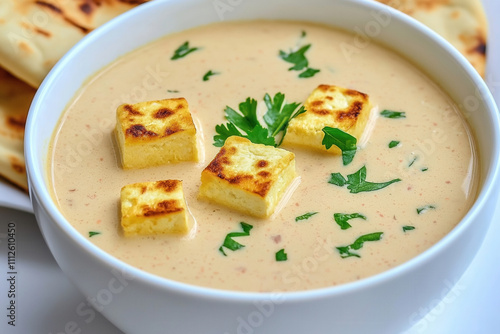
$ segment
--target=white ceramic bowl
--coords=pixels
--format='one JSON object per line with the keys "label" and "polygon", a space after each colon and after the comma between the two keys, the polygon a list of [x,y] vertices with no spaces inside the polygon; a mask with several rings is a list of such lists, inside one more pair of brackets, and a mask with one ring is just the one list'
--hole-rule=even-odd
{"label": "white ceramic bowl", "polygon": [[[80,323],[91,321],[91,303],[119,328],[128,333],[394,333],[408,328],[424,315],[421,311],[435,305],[461,276],[475,255],[486,233],[497,201],[498,163],[500,148],[498,111],[483,81],[461,55],[433,32],[404,15],[372,1],[342,0],[338,1],[324,0],[305,1],[297,0],[199,0],[165,1],[157,0],[129,12],[92,33],[74,48],[58,63],[39,89],[29,114],[25,150],[31,197],[35,213],[46,242],[61,268],[90,301],[76,307],[75,311]],[[88,77],[121,55],[169,33],[216,21],[254,18],[306,20],[325,23],[358,33],[352,45],[362,48],[362,41],[377,41],[397,51],[428,73],[463,109],[477,141],[480,165],[479,195],[474,205],[461,222],[442,240],[419,256],[389,271],[360,281],[336,287],[293,293],[247,293],[216,290],[187,285],[154,276],[123,263],[95,246],[76,231],[58,210],[50,196],[47,178],[47,159],[48,145],[55,126],[66,105]]]}

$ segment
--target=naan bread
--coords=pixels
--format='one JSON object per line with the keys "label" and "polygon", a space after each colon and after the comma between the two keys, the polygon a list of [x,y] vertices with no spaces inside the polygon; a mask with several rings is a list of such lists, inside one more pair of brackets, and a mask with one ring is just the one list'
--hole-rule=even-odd
{"label": "naan bread", "polygon": [[447,40],[461,52],[470,62],[476,69],[480,75],[484,77],[486,64],[487,21],[483,6],[480,0],[376,0],[401,11],[413,17],[426,25],[438,33]]}
{"label": "naan bread", "polygon": [[11,75],[4,70],[0,68],[0,175],[23,189],[27,190],[27,183],[23,150],[24,129],[29,107],[35,93],[35,89]]}
{"label": "naan bread", "polygon": [[0,66],[34,87],[38,87],[46,75],[58,60],[79,40],[98,26],[137,5],[145,2],[148,0],[0,0]]}

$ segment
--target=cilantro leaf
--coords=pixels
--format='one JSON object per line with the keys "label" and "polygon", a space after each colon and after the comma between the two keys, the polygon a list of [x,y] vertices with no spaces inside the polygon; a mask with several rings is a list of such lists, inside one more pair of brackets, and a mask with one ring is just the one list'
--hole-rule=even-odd
{"label": "cilantro leaf", "polygon": [[359,213],[346,214],[340,213],[335,213],[334,215],[334,219],[336,223],[340,226],[342,230],[344,230],[352,227],[348,222],[349,220],[357,218],[360,218],[366,221],[367,217]]}
{"label": "cilantro leaf", "polygon": [[187,41],[184,43],[175,50],[173,55],[170,60],[174,60],[179,59],[184,57],[190,53],[195,51],[199,49],[198,47],[189,48],[189,41]]}
{"label": "cilantro leaf", "polygon": [[379,190],[385,188],[393,183],[401,181],[399,178],[388,181],[387,182],[377,183],[366,181],[366,166],[362,166],[359,170],[352,174],[347,175],[347,180],[339,173],[331,173],[331,179],[327,182],[341,187],[347,184],[347,189],[349,189],[351,193],[355,193],[373,191]]}
{"label": "cilantro leaf", "polygon": [[[294,65],[287,70],[292,71],[303,71],[297,76],[300,78],[308,78],[312,77],[321,70],[309,67],[309,62],[305,54],[311,46],[311,44],[307,44],[299,48],[298,50],[286,52],[282,50],[279,51],[279,57],[283,60]],[[300,39],[305,38],[306,34],[303,30]]]}
{"label": "cilantro leaf", "polygon": [[399,118],[406,118],[406,116],[405,112],[401,112],[388,110],[384,110],[379,114],[382,116],[386,118],[398,119]]}
{"label": "cilantro leaf", "polygon": [[336,247],[340,254],[341,258],[345,258],[354,256],[359,258],[361,257],[359,254],[351,252],[351,250],[357,250],[361,249],[364,245],[365,242],[375,241],[379,241],[381,238],[383,234],[383,232],[374,232],[376,233],[372,233],[364,235],[363,235],[358,238],[350,245],[346,246]]}
{"label": "cilantro leaf", "polygon": [[403,231],[404,232],[412,230],[416,229],[415,228],[414,226],[404,226],[402,227]]}
{"label": "cilantro leaf", "polygon": [[433,205],[425,205],[425,206],[417,208],[417,210],[416,208],[417,214],[422,214],[426,212],[431,209],[435,209],[437,208]]}
{"label": "cilantro leaf", "polygon": [[93,236],[101,234],[101,232],[95,231],[89,231],[89,237],[93,237]]}
{"label": "cilantro leaf", "polygon": [[398,146],[400,143],[400,141],[394,140],[392,141],[388,144],[389,149],[390,148],[393,148]]}
{"label": "cilantro leaf", "polygon": [[[306,111],[303,107],[298,108],[299,103],[285,103],[285,96],[281,93],[277,93],[272,99],[269,94],[265,94],[264,101],[268,109],[263,118],[265,123],[266,127],[262,126],[258,119],[257,112],[257,101],[249,96],[244,102],[240,103],[237,111],[228,106],[225,108],[226,119],[231,123],[216,125],[216,134],[214,137],[214,146],[221,147],[227,138],[233,135],[246,138],[255,143],[273,146],[280,145],[286,132],[290,120]],[[277,143],[278,136],[281,132],[281,137]]]}
{"label": "cilantro leaf", "polygon": [[295,218],[296,223],[297,222],[302,220],[306,220],[313,216],[314,215],[318,213],[319,212],[310,212],[306,213],[302,215]]}
{"label": "cilantro leaf", "polygon": [[308,67],[309,64],[307,59],[305,56],[305,54],[311,46],[311,44],[307,44],[296,51],[287,53],[281,50],[279,52],[280,58],[287,62],[294,64],[295,65],[291,67],[287,70],[292,71],[290,70],[300,71]]}
{"label": "cilantro leaf", "polygon": [[364,242],[374,241],[378,241],[380,240],[383,233],[384,232],[374,232],[376,233],[372,233],[364,235],[363,235],[356,239],[354,243],[350,245],[350,249],[351,248],[355,250],[358,250],[362,248],[364,244]]}
{"label": "cilantro leaf", "polygon": [[283,139],[286,133],[290,120],[305,112],[303,105],[297,110],[300,103],[285,103],[285,95],[279,92],[271,99],[270,95],[266,93],[264,97],[264,101],[267,107],[267,111],[263,118],[267,126],[269,135],[275,137],[279,132],[284,131],[277,146],[281,145]]}
{"label": "cilantro leaf", "polygon": [[366,166],[364,166],[359,170],[352,174],[347,175],[347,182],[348,186],[347,187],[351,193],[355,193],[373,191],[379,190],[384,188],[396,182],[402,181],[398,178],[385,182],[379,183],[375,183],[366,181]]}
{"label": "cilantro leaf", "polygon": [[208,81],[211,76],[221,74],[218,72],[214,72],[211,70],[209,70],[209,71],[205,73],[202,79],[204,81]]}
{"label": "cilantro leaf", "polygon": [[347,180],[339,173],[331,173],[330,179],[328,182],[328,183],[336,185],[342,187],[347,183]]}
{"label": "cilantro leaf", "polygon": [[280,249],[275,255],[275,257],[276,261],[280,262],[281,261],[287,261],[287,254],[284,249]]}
{"label": "cilantro leaf", "polygon": [[253,227],[252,225],[242,222],[240,222],[241,227],[243,231],[244,232],[232,232],[227,234],[222,245],[219,247],[219,251],[225,256],[227,256],[228,255],[224,252],[224,248],[226,248],[232,251],[233,251],[246,247],[232,239],[235,237],[249,236],[250,235],[250,231]]}
{"label": "cilantro leaf", "polygon": [[342,152],[343,165],[347,165],[352,162],[356,152],[357,148],[357,139],[351,135],[337,128],[325,127],[321,130],[325,133],[322,142],[322,143],[328,150],[333,145],[337,146]]}

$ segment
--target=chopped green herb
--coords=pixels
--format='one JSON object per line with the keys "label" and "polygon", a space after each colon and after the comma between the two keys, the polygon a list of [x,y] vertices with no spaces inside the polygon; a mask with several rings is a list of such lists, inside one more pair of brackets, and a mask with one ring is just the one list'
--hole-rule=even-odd
{"label": "chopped green herb", "polygon": [[416,210],[417,214],[422,214],[431,209],[435,209],[437,208],[433,205],[425,205],[425,206],[417,208]]}
{"label": "chopped green herb", "polygon": [[302,215],[295,218],[296,223],[297,222],[302,220],[306,220],[313,216],[314,215],[318,213],[319,212],[310,212],[306,213]]}
{"label": "chopped green herb", "polygon": [[349,220],[357,218],[362,218],[360,219],[366,220],[366,216],[363,215],[358,213],[347,214],[339,213],[335,213],[334,215],[334,219],[336,223],[340,226],[342,230],[344,230],[352,227],[348,222]]}
{"label": "chopped green herb", "polygon": [[324,127],[322,130],[324,133],[322,144],[328,149],[333,145],[337,146],[342,152],[343,165],[347,165],[352,162],[356,152],[357,148],[357,139],[351,135],[337,128],[328,127]]}
{"label": "chopped green herb", "polygon": [[336,185],[342,187],[347,183],[347,180],[339,173],[331,173],[330,179],[328,182],[328,183]]}
{"label": "chopped green herb", "polygon": [[221,74],[218,72],[214,72],[211,70],[210,70],[206,73],[205,74],[202,79],[204,80],[202,81],[208,81],[211,76]]}
{"label": "chopped green herb", "polygon": [[198,47],[189,48],[189,42],[187,41],[184,43],[175,50],[173,55],[170,60],[174,60],[179,59],[184,57],[190,53],[195,51],[199,49]]}
{"label": "chopped green herb", "polygon": [[253,227],[252,225],[242,222],[240,222],[241,227],[243,231],[244,232],[232,232],[226,235],[222,246],[220,246],[219,250],[224,256],[228,256],[227,255],[224,251],[224,247],[232,251],[238,250],[239,249],[245,247],[245,246],[233,240],[232,238],[237,237],[248,236],[250,235],[250,231]]}
{"label": "chopped green herb", "polygon": [[334,184],[338,186],[342,186],[346,184],[351,193],[355,193],[373,191],[379,190],[384,188],[394,183],[402,180],[398,178],[385,182],[379,183],[375,183],[366,181],[366,166],[362,166],[357,172],[347,175],[347,181],[340,173],[332,173],[329,183]]}
{"label": "chopped green herb", "polygon": [[423,172],[428,171],[428,167],[425,167],[421,168],[421,171]]}
{"label": "chopped green herb", "polygon": [[410,162],[408,165],[408,167],[411,167],[416,161],[417,159],[418,161],[418,156],[415,156]]}
{"label": "chopped green herb", "polygon": [[361,257],[359,254],[351,252],[351,250],[357,250],[361,249],[364,245],[365,242],[374,241],[380,241],[382,234],[383,236],[383,232],[374,232],[376,233],[372,233],[364,235],[363,235],[358,238],[350,245],[346,246],[336,247],[340,254],[341,258],[345,258],[354,256],[359,258]]}
{"label": "chopped green herb", "polygon": [[303,30],[301,33],[301,38],[307,37],[306,36],[306,31]]}
{"label": "chopped green herb", "polygon": [[287,254],[286,254],[284,249],[282,249],[278,251],[275,255],[276,262],[277,261],[287,261]]}
{"label": "chopped green herb", "polygon": [[101,232],[95,231],[89,231],[89,237],[93,237],[93,236],[101,234]]}
{"label": "chopped green herb", "polygon": [[[315,69],[309,67],[309,63],[305,55],[305,54],[311,46],[311,43],[301,47],[298,50],[294,51],[287,52],[280,50],[279,53],[280,58],[287,62],[295,64],[287,70],[292,71],[292,70],[296,71],[304,71],[299,74],[299,78],[308,78],[313,76],[321,70]],[[301,39],[305,37],[305,31],[302,31]]]}
{"label": "chopped green herb", "polygon": [[179,91],[177,90],[167,90],[167,92],[172,93],[179,93]]}
{"label": "chopped green herb", "polygon": [[319,69],[309,68],[307,69],[298,75],[299,78],[308,78],[312,77],[317,73],[321,71]]}
{"label": "chopped green herb", "polygon": [[393,148],[398,146],[400,143],[400,141],[394,140],[392,141],[388,144],[389,149],[390,148]]}
{"label": "chopped green herb", "polygon": [[[225,110],[226,118],[230,123],[217,125],[215,129],[217,134],[214,137],[214,146],[221,147],[227,138],[234,135],[246,138],[255,143],[276,146],[280,145],[285,134],[290,120],[306,111],[302,105],[299,109],[299,103],[285,103],[285,97],[283,93],[278,93],[271,99],[268,93],[264,97],[264,101],[268,109],[263,118],[266,124],[267,128],[263,127],[260,123],[257,117],[257,101],[249,97],[243,102],[239,104],[239,113],[227,105]],[[277,137],[281,132],[281,138]]]}
{"label": "chopped green herb", "polygon": [[396,119],[399,118],[406,118],[406,116],[405,112],[400,112],[388,110],[384,110],[379,114],[382,116],[388,118]]}
{"label": "chopped green herb", "polygon": [[311,46],[311,44],[308,44],[293,52],[292,51],[288,53],[281,50],[280,50],[279,54],[280,58],[287,62],[294,64],[294,66],[290,67],[289,70],[292,71],[290,70],[300,71],[308,67],[308,61],[306,57],[305,58],[305,54]]}
{"label": "chopped green herb", "polygon": [[416,228],[413,226],[404,226],[402,227],[403,231],[404,232],[413,230]]}

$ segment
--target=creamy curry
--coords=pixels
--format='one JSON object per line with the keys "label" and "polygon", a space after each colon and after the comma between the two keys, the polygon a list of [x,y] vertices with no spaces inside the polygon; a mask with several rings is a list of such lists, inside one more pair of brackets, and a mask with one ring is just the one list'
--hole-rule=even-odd
{"label": "creamy curry", "polygon": [[[475,199],[476,161],[473,140],[466,123],[455,103],[417,68],[394,52],[374,43],[353,50],[353,35],[324,26],[301,22],[252,21],[219,23],[172,34],[122,57],[91,77],[69,104],[54,135],[49,166],[54,197],[64,215],[78,231],[96,245],[124,262],[153,274],[193,285],[240,291],[294,291],[333,286],[361,279],[395,267],[429,248],[449,232],[463,217]],[[298,178],[276,213],[268,219],[256,219],[197,198],[201,172],[220,149],[213,145],[216,125],[224,123],[224,107],[235,108],[249,96],[259,101],[258,110],[263,110],[262,97],[282,92],[288,102],[303,102],[320,83],[351,88],[368,94],[376,107],[352,163],[344,167],[341,157],[292,147],[280,147],[295,152]],[[181,96],[187,99],[197,128],[201,161],[135,170],[122,170],[112,133],[119,104],[161,99]],[[193,223],[191,232],[184,236],[124,237],[120,229],[119,196],[121,187],[128,183],[180,178]],[[379,190],[352,194],[344,187],[329,183],[334,172],[346,177],[364,167],[367,181],[382,182],[397,178],[402,180]],[[319,69],[314,75],[304,78],[279,56],[279,51],[294,51],[307,44],[311,45],[305,54],[310,68]],[[244,247],[224,255],[219,250],[227,234],[242,231],[241,221],[253,227],[248,235],[233,238]],[[172,56],[187,41],[194,50],[173,61]],[[366,241],[359,247],[353,246],[359,237],[379,232],[379,240]],[[379,114],[384,110],[404,112],[406,118],[389,118]],[[342,229],[335,216],[343,218],[352,227]],[[287,261],[277,261],[276,254],[281,250],[287,254]],[[356,256],[341,256],[346,248]]]}

